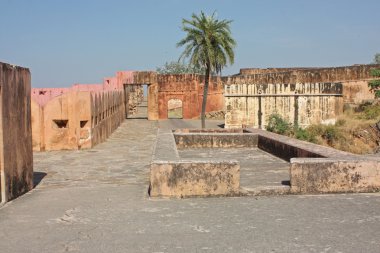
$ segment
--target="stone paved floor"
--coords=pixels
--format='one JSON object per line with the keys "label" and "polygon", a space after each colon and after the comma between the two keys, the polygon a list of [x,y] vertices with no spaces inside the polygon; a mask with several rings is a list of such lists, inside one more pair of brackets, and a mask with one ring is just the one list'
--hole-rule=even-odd
{"label": "stone paved floor", "polygon": [[167,121],[151,122],[144,120],[127,120],[106,142],[91,150],[50,152],[35,154],[35,171],[41,180],[34,190],[24,195],[0,208],[0,252],[199,252],[380,252],[380,194],[354,194],[303,196],[291,196],[216,198],[169,199],[149,199],[146,192],[152,147],[155,139],[156,127],[187,127],[199,125],[197,121]]}

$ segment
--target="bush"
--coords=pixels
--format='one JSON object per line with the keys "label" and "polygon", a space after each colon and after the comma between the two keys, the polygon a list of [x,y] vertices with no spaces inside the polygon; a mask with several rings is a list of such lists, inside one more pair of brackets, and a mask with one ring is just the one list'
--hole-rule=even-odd
{"label": "bush", "polygon": [[316,141],[316,136],[313,132],[308,130],[309,129],[295,128],[294,129],[294,135],[297,139],[315,143]]}
{"label": "bush", "polygon": [[375,120],[379,118],[380,118],[380,105],[376,104],[372,104],[366,103],[368,104],[363,104],[359,106],[359,111],[360,109],[361,113],[358,117],[359,117],[359,119],[371,120]]}
{"label": "bush", "polygon": [[333,143],[333,141],[335,141],[339,139],[340,138],[340,134],[338,129],[335,126],[331,125],[327,125],[329,126],[325,126],[324,133],[323,131],[322,137],[326,140],[329,145]]}
{"label": "bush", "polygon": [[346,125],[346,120],[344,119],[338,119],[336,122],[335,126],[340,127]]}
{"label": "bush", "polygon": [[291,123],[288,122],[279,115],[277,114],[271,114],[269,117],[268,122],[268,126],[267,124],[266,130],[272,132],[280,134],[289,134],[291,131]]}

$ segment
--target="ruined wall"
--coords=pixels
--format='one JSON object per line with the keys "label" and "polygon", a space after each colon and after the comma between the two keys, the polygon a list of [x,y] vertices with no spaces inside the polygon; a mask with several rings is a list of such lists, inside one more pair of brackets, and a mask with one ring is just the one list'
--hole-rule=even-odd
{"label": "ruined wall", "polygon": [[333,123],[336,117],[343,112],[342,85],[337,83],[313,83],[277,84],[260,84],[250,83],[241,78],[239,83],[230,80],[226,83],[225,97],[226,109],[225,124],[226,128],[241,127],[246,127],[263,128],[267,125],[270,114],[278,114],[291,123],[304,127],[314,123],[329,122]]}
{"label": "ruined wall", "polygon": [[344,103],[355,104],[359,104],[364,101],[374,99],[374,94],[368,89],[368,81],[373,79],[370,74],[370,70],[376,68],[380,68],[379,64],[374,64],[372,65],[359,65],[338,67],[322,68],[277,68],[259,69],[255,68],[247,69],[241,69],[239,75],[235,76],[237,79],[242,78],[248,78],[253,83],[277,83],[281,84],[296,83],[342,83],[343,87],[343,99]]}
{"label": "ruined wall", "polygon": [[31,79],[29,70],[25,68],[13,66],[5,63],[0,63],[0,190],[1,188],[0,196],[1,202],[5,202],[14,198],[32,189],[33,187],[33,164],[31,122]]}
{"label": "ruined wall", "polygon": [[[203,96],[203,92],[204,80],[203,76],[191,74],[187,74],[183,75],[157,75],[158,89],[158,110],[160,119],[168,119],[168,101],[174,99],[178,99],[182,101],[183,115],[184,119],[198,118],[201,112]],[[222,110],[224,108],[223,89],[222,84],[218,78],[212,78],[209,85],[207,100],[206,112]]]}
{"label": "ruined wall", "polygon": [[337,116],[342,113],[344,104],[359,104],[368,100],[374,99],[374,94],[368,89],[368,81],[373,79],[370,75],[370,70],[376,68],[380,68],[380,65],[357,65],[353,66],[329,68],[297,68],[241,69],[239,74],[234,76],[222,78],[225,88],[225,92],[226,114],[225,119],[227,127],[236,127],[247,126],[259,128],[266,126],[269,115],[276,113],[280,115],[291,123],[304,127],[316,123],[334,123]]}
{"label": "ruined wall", "polygon": [[124,95],[122,91],[113,91],[99,94],[92,94],[91,99],[91,120],[88,124],[88,127],[91,127],[91,132],[89,136],[86,136],[87,132],[83,132],[82,140],[91,139],[91,146],[94,146],[104,141],[118,128],[125,118]]}
{"label": "ruined wall", "polygon": [[124,97],[122,91],[104,91],[100,92],[92,91],[79,91],[73,88],[73,90],[53,98],[43,106],[34,101],[32,103],[33,150],[37,151],[52,150],[67,150],[89,148],[106,140],[113,131],[120,125],[124,118],[125,113],[124,108]]}
{"label": "ruined wall", "polygon": [[143,102],[144,98],[144,95],[143,86],[138,84],[128,84],[130,85],[125,85],[125,89],[124,90],[126,94],[126,98],[128,111],[126,112],[128,117],[130,115],[135,115],[137,112],[137,108],[139,104]]}
{"label": "ruined wall", "polygon": [[90,92],[71,91],[54,98],[43,107],[43,120],[41,124],[43,127],[41,133],[44,137],[44,141],[41,145],[41,150],[52,150],[73,149],[77,149],[91,147],[90,139],[85,142],[82,141],[83,130],[89,131],[90,127],[83,122],[89,122],[91,118]]}

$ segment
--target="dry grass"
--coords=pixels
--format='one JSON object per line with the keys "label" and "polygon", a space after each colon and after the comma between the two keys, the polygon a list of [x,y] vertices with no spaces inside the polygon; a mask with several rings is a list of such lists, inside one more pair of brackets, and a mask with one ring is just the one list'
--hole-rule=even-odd
{"label": "dry grass", "polygon": [[333,130],[334,138],[329,139],[320,134],[316,136],[317,143],[322,145],[334,147],[334,148],[345,151],[358,154],[366,154],[373,153],[378,146],[380,139],[380,133],[376,130],[374,126],[380,119],[380,110],[380,106],[377,105],[377,109],[375,107],[376,113],[371,113],[372,117],[368,117],[368,111],[362,111],[356,112],[352,110],[347,111],[339,117],[335,126],[329,126]]}

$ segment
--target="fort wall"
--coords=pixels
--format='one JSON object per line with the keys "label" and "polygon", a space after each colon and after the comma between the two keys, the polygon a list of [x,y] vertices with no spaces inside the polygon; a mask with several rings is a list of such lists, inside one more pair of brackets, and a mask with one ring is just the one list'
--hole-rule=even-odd
{"label": "fort wall", "polygon": [[15,66],[4,63],[0,63],[0,201],[3,203],[17,197],[33,188],[33,163],[31,121],[31,79],[29,69]]}
{"label": "fort wall", "polygon": [[70,91],[55,97],[42,106],[33,100],[32,105],[33,150],[37,151],[50,150],[75,149],[90,148],[99,143],[103,142],[121,123],[125,117],[124,102],[124,94],[120,91],[89,91],[79,91],[76,87]]}
{"label": "fort wall", "polygon": [[230,128],[246,126],[257,128],[262,128],[266,126],[270,114],[278,114],[293,124],[303,127],[313,124],[322,123],[334,123],[337,116],[343,113],[344,104],[359,104],[365,101],[374,99],[374,94],[368,89],[368,81],[373,79],[370,75],[370,70],[374,68],[380,68],[380,65],[357,65],[345,67],[329,68],[301,68],[241,69],[240,74],[234,76],[221,78],[225,86],[226,122],[226,127]]}

